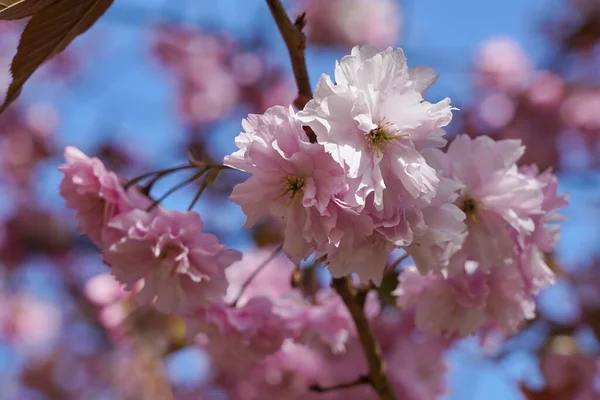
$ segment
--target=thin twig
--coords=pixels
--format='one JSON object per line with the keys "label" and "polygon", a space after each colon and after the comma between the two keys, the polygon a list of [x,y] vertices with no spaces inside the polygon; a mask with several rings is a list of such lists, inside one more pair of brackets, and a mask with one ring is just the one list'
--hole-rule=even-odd
{"label": "thin twig", "polygon": [[298,89],[298,96],[294,102],[294,105],[301,110],[312,97],[312,91],[306,65],[304,51],[306,44],[306,38],[302,30],[305,24],[305,14],[299,15],[294,24],[289,18],[280,0],[266,0],[275,21],[288,49],[294,74]]}
{"label": "thin twig", "polygon": [[191,211],[205,190],[214,183],[218,175],[222,168],[216,168],[209,172],[199,188],[196,193],[193,199],[188,208],[188,211]]}
{"label": "thin twig", "polygon": [[238,294],[235,299],[232,303],[232,307],[235,307],[243,295],[243,294],[246,289],[258,274],[276,257],[283,248],[283,244],[281,244],[272,252],[270,256],[265,259],[252,273],[246,280],[242,285]]}
{"label": "thin twig", "polygon": [[356,289],[352,286],[349,276],[342,278],[337,278],[333,280],[333,286],[343,300],[353,319],[357,329],[362,347],[368,362],[369,370],[369,382],[382,400],[396,400],[395,394],[386,374],[384,362],[382,358],[381,349],[375,338],[365,313],[364,308],[357,299]]}
{"label": "thin twig", "polygon": [[176,185],[169,190],[159,198],[153,202],[147,211],[149,212],[169,196],[178,190],[200,178],[202,175],[210,169],[210,167],[205,167],[205,168],[191,176],[191,177]]}
{"label": "thin twig", "polygon": [[139,176],[128,181],[124,185],[124,189],[128,190],[127,189],[136,184],[144,179],[154,175],[161,177],[173,172],[175,172],[187,169],[196,168],[196,166],[192,165],[184,165],[167,169],[150,172]]}
{"label": "thin twig", "polygon": [[324,387],[317,384],[309,386],[309,390],[316,392],[321,393],[349,388],[365,384],[369,384],[370,380],[369,376],[365,375],[361,375],[355,380],[349,382],[327,387]]}
{"label": "thin twig", "polygon": [[194,197],[187,210],[187,211],[191,211],[194,207],[203,193],[208,187],[209,186],[206,181],[204,181],[199,188],[196,193]]}

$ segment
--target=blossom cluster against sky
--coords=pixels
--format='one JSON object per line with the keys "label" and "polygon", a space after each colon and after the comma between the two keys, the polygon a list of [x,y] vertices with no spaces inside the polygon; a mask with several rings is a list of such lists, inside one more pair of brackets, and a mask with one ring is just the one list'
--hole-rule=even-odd
{"label": "blossom cluster against sky", "polygon": [[[98,47],[82,50],[89,54],[90,69],[80,80],[56,93],[53,89],[41,94],[41,100],[59,99],[62,117],[60,144],[90,148],[105,135],[131,138],[131,148],[140,153],[140,158],[156,160],[156,167],[165,167],[177,162],[180,157],[174,151],[181,146],[183,129],[173,107],[174,99],[173,83],[166,79],[159,66],[150,60],[147,43],[151,34],[152,23],[164,17],[205,27],[224,29],[235,37],[241,38],[255,30],[268,30],[274,56],[287,68],[287,53],[262,0],[219,0],[209,7],[203,7],[203,2],[187,0],[174,8],[168,8],[165,1],[128,0],[117,3],[91,32],[88,41],[99,40]],[[431,101],[438,100],[442,93],[451,97],[459,107],[470,93],[472,60],[478,44],[486,38],[506,35],[518,41],[537,64],[543,64],[547,55],[544,40],[537,31],[537,25],[556,2],[552,0],[510,1],[495,3],[472,0],[457,2],[403,0],[404,25],[402,45],[412,65],[430,65],[442,74],[440,79],[429,95]],[[512,384],[507,382],[522,373],[535,377],[533,362],[517,355],[504,366],[495,367],[470,350],[456,351],[450,399],[496,399],[519,398]],[[598,233],[583,223],[591,208],[586,206],[593,187],[589,183],[590,177],[565,177],[562,189],[572,191],[571,206],[567,212],[570,219],[563,227],[562,256],[565,260],[576,261],[589,254],[589,243],[593,243]],[[239,110],[228,120],[215,124],[213,134],[222,137],[217,146],[223,154],[231,152],[244,110]],[[309,71],[314,85],[321,72],[332,73],[333,59],[340,57],[345,51],[308,50]],[[225,205],[219,214],[229,218],[211,218],[204,207],[198,208],[207,218],[207,225],[216,224],[234,229],[243,223],[243,216],[237,207]],[[61,205],[56,188],[60,177],[55,168],[59,160],[40,173],[40,179],[48,182],[49,203]],[[244,236],[226,239],[232,247],[244,245]],[[168,206],[178,207],[183,196],[173,196]],[[40,92],[32,93],[25,90],[25,95],[40,96]],[[257,18],[247,18],[248,13]]]}

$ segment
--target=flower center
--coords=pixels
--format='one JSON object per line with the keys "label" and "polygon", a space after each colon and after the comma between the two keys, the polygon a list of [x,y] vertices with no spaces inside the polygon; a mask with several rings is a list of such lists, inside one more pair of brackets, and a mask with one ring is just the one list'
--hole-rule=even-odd
{"label": "flower center", "polygon": [[288,175],[290,176],[283,177],[281,181],[283,190],[281,194],[277,197],[283,197],[289,195],[290,200],[293,200],[297,192],[302,192],[305,181],[303,177],[292,175]]}
{"label": "flower center", "polygon": [[376,128],[372,129],[366,136],[370,146],[376,151],[377,155],[381,155],[381,147],[391,140],[401,137],[401,135],[398,135],[398,130],[394,128],[393,124],[390,122],[379,122]]}
{"label": "flower center", "polygon": [[168,244],[163,247],[162,248],[157,256],[157,260],[163,261],[169,259],[177,259],[181,253],[182,251],[181,247],[175,244]]}
{"label": "flower center", "polygon": [[479,207],[477,201],[474,199],[469,197],[465,197],[462,201],[461,208],[460,206],[461,209],[467,216],[469,218],[475,223],[477,223],[477,217],[476,215]]}

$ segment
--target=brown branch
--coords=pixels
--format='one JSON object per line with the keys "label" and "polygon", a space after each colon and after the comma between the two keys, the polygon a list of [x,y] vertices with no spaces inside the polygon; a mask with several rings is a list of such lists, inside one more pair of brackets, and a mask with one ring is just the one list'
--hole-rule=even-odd
{"label": "brown branch", "polygon": [[298,96],[294,102],[294,105],[301,110],[312,97],[312,92],[306,65],[304,52],[306,44],[306,38],[302,30],[305,25],[305,13],[301,14],[294,23],[289,18],[280,0],[266,0],[275,21],[288,49],[295,79],[298,87]]}
{"label": "brown branch", "polygon": [[369,384],[370,380],[369,376],[361,375],[356,379],[352,381],[332,386],[324,387],[317,384],[309,386],[309,390],[316,392],[321,393],[349,388],[365,384]]}
{"label": "brown branch", "polygon": [[369,322],[365,314],[363,306],[357,298],[357,292],[351,283],[350,278],[346,277],[344,278],[338,278],[333,280],[333,286],[344,302],[350,313],[353,319],[357,329],[362,347],[368,362],[369,370],[368,374],[369,382],[382,400],[396,400],[395,394],[386,374],[384,362],[382,358],[381,349],[375,338],[370,326]]}

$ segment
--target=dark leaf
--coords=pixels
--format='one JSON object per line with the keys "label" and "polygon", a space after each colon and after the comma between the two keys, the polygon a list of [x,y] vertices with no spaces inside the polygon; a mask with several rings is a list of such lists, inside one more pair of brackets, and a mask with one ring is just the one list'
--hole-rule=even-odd
{"label": "dark leaf", "polygon": [[58,0],[0,0],[0,20],[16,20],[32,16],[51,4]]}
{"label": "dark leaf", "polygon": [[28,23],[21,37],[17,52],[12,62],[11,71],[13,79],[10,85],[4,102],[0,108],[0,112],[4,111],[19,95],[24,84],[29,79],[39,66],[67,47],[76,37],[89,29],[112,4],[114,0],[59,0],[51,4],[35,14]]}

